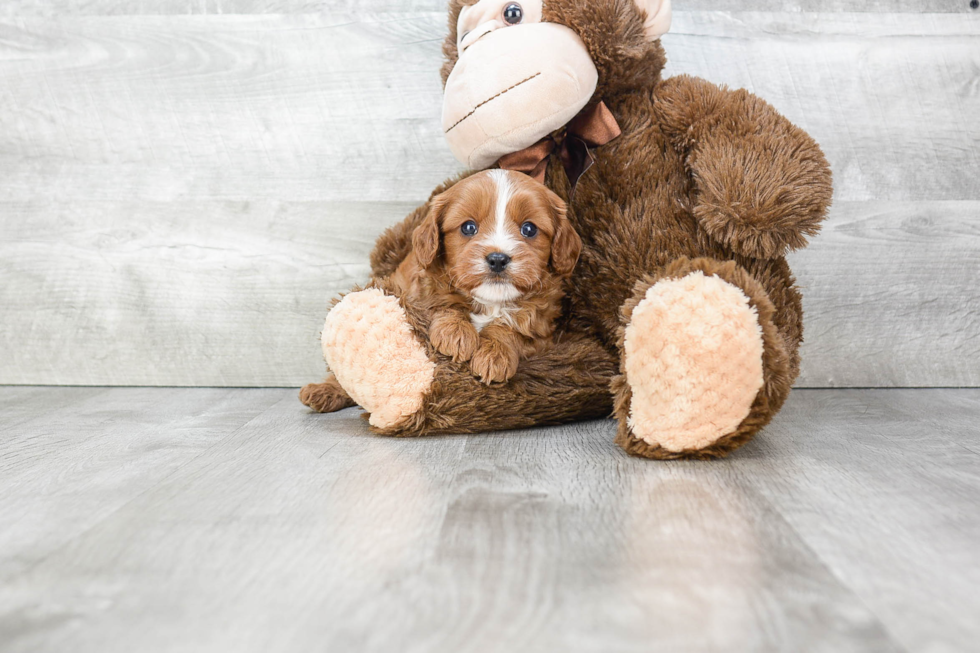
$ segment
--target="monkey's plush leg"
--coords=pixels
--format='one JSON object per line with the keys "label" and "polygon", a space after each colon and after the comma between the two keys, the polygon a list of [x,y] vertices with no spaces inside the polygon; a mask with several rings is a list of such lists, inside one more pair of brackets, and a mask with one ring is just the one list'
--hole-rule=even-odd
{"label": "monkey's plush leg", "polygon": [[407,322],[406,313],[398,298],[379,287],[373,287],[349,293],[333,307],[327,316],[321,338],[322,349],[329,368],[339,383],[352,399],[370,413],[370,424],[377,428],[390,428],[417,412],[421,408],[423,399],[432,387],[435,365]]}
{"label": "monkey's plush leg", "polygon": [[565,423],[611,416],[613,406],[610,383],[616,372],[616,358],[595,339],[581,334],[566,334],[547,351],[520,361],[516,374],[505,383],[484,384],[466,363],[456,363],[439,356],[432,387],[423,400],[422,408],[407,419],[391,428],[375,429],[380,433],[399,436],[495,431]]}
{"label": "monkey's plush leg", "polygon": [[316,412],[325,413],[333,412],[356,405],[352,398],[343,389],[333,374],[328,374],[323,383],[309,384],[302,388],[299,395],[301,402]]}
{"label": "monkey's plush leg", "polygon": [[795,362],[787,352],[787,341],[775,326],[773,305],[763,286],[737,263],[703,259],[678,259],[657,276],[640,280],[622,310],[623,324],[618,336],[621,355],[620,374],[613,383],[619,427],[616,442],[629,453],[650,458],[706,458],[722,456],[746,442],[773,417],[788,393],[795,374]]}
{"label": "monkey's plush leg", "polygon": [[609,384],[616,371],[616,357],[591,337],[566,333],[550,350],[520,363],[517,374],[506,383],[486,385],[478,380],[464,361],[456,362],[436,351],[428,340],[429,316],[394,296],[384,280],[374,283],[372,288],[347,294],[329,313],[324,328],[322,341],[325,357],[332,372],[354,401],[366,409],[372,430],[386,435],[407,436],[446,433],[469,433],[544,425],[608,416],[613,410]]}

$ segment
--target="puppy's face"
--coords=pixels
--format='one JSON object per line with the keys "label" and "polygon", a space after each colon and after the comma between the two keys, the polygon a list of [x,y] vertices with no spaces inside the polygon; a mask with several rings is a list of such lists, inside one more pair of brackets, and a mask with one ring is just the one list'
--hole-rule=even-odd
{"label": "puppy's face", "polygon": [[499,303],[517,300],[549,275],[566,277],[571,274],[581,250],[581,240],[567,220],[565,203],[545,186],[520,173],[501,170],[489,170],[468,177],[433,199],[426,219],[413,233],[413,246],[417,260],[425,268],[441,265],[453,287],[485,303]]}

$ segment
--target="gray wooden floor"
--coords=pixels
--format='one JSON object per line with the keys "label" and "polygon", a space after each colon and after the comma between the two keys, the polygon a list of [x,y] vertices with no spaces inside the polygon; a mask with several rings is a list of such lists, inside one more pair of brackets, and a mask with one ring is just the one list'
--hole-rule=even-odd
{"label": "gray wooden floor", "polygon": [[284,389],[129,389],[0,387],[0,651],[620,651],[752,650],[863,651],[977,651],[980,638],[980,390],[797,390],[776,420],[757,440],[728,460],[706,463],[654,462],[628,458],[612,444],[612,422],[478,436],[398,441],[370,436],[356,409],[327,416],[311,415]]}

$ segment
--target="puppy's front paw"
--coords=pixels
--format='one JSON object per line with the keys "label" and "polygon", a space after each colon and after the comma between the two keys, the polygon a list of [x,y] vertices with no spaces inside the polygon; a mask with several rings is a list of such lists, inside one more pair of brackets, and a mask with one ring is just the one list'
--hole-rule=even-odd
{"label": "puppy's front paw", "polygon": [[455,317],[437,317],[432,323],[429,330],[430,339],[433,346],[441,353],[452,358],[455,362],[463,362],[471,359],[479,344],[479,334],[471,323]]}
{"label": "puppy's front paw", "polygon": [[484,340],[470,361],[470,367],[473,373],[483,382],[487,384],[494,382],[505,382],[509,380],[516,374],[519,362],[517,353],[493,341]]}

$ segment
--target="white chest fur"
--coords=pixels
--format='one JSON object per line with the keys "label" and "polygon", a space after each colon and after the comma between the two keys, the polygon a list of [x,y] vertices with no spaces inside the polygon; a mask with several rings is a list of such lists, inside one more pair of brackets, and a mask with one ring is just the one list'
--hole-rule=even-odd
{"label": "white chest fur", "polygon": [[495,321],[500,321],[512,327],[512,321],[513,315],[517,312],[518,307],[512,304],[503,302],[499,303],[479,302],[481,313],[472,312],[470,316],[472,323],[477,330],[480,331],[489,324]]}

